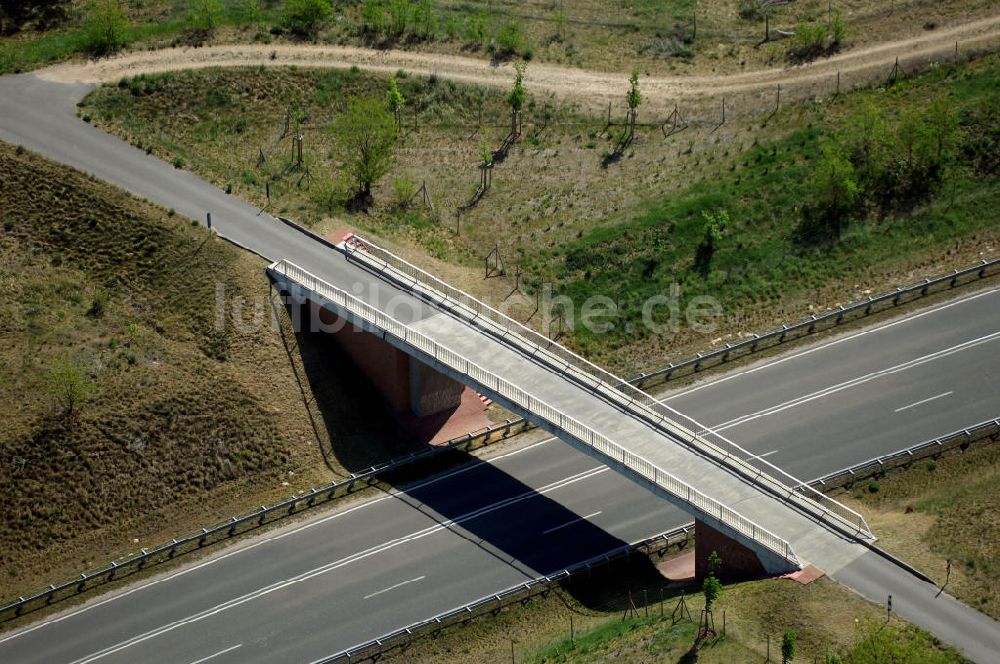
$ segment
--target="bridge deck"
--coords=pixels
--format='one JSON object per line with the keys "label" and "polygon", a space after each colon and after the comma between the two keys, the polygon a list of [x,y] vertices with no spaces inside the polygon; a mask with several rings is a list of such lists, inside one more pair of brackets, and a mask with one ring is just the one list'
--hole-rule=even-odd
{"label": "bridge deck", "polygon": [[[595,392],[552,365],[542,353],[530,353],[519,337],[490,335],[485,328],[449,311],[448,304],[428,310],[425,301],[429,292],[435,301],[438,294],[422,284],[424,299],[414,298],[412,288],[403,286],[398,279],[376,272],[385,279],[384,284],[399,289],[395,307],[378,307],[379,311],[407,321],[407,327],[435,344],[476,363],[479,367],[566,415],[629,452],[704,493],[734,512],[789,543],[797,556],[783,564],[811,562],[831,573],[845,567],[868,550],[842,528],[834,528],[774,493],[769,487],[753,481],[725,464],[684,443],[675,436],[617,402]],[[453,362],[440,362],[400,339],[398,329],[391,329],[393,339],[402,348],[452,374],[560,435],[568,432],[557,428],[530,399],[515,399],[485,382],[470,381]],[[566,440],[644,484],[650,473],[627,472],[614,457],[586,444],[582,436],[570,436]],[[727,529],[732,534],[758,552],[766,566],[776,568],[782,561],[774,562],[774,543]],[[714,519],[720,515],[678,499],[678,492],[660,491],[664,496],[708,522],[724,526],[728,523]],[[350,298],[335,296],[336,308],[349,317],[364,310],[367,304],[355,301],[353,312]],[[315,291],[317,284],[310,284],[311,275],[298,273],[287,281]],[[294,267],[275,265],[271,270],[279,279],[294,272]],[[415,301],[420,302],[419,315],[408,314]],[[381,330],[392,328],[398,321],[382,322]],[[321,284],[320,290],[329,288],[344,292],[332,284]],[[770,551],[760,544],[767,541]]]}

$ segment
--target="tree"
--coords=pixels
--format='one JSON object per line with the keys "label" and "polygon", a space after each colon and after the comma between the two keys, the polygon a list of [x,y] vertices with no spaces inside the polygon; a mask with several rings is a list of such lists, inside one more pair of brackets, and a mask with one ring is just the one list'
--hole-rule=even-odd
{"label": "tree", "polygon": [[419,0],[413,11],[413,28],[416,34],[425,39],[433,39],[437,33],[438,27],[438,16],[434,6],[433,0]]}
{"label": "tree", "polygon": [[389,88],[387,92],[387,100],[388,108],[393,112],[396,124],[397,130],[401,127],[401,110],[405,103],[405,99],[399,91],[395,77],[391,77],[389,83]]}
{"label": "tree", "polygon": [[783,664],[787,664],[794,659],[796,649],[797,633],[793,630],[787,630],[783,633],[781,645],[782,660]]}
{"label": "tree", "polygon": [[488,167],[492,165],[494,154],[491,148],[490,148],[485,128],[480,131],[480,144],[479,148],[481,164],[484,167]]}
{"label": "tree", "polygon": [[703,275],[707,275],[716,249],[723,236],[724,231],[730,220],[726,209],[721,208],[713,212],[702,211],[703,224],[702,240],[697,249],[695,259],[695,266]]}
{"label": "tree", "polygon": [[192,25],[196,28],[207,32],[211,32],[218,26],[222,19],[223,15],[223,8],[220,0],[189,0],[189,19]]}
{"label": "tree", "polygon": [[362,6],[361,11],[363,29],[376,35],[386,31],[388,24],[386,20],[386,13],[385,0],[365,0]]}
{"label": "tree", "polygon": [[372,201],[372,185],[378,182],[393,166],[395,157],[394,151],[397,135],[394,119],[382,101],[367,97],[354,97],[349,99],[347,112],[338,118],[331,128],[346,153],[346,168],[358,183],[356,201],[367,206]]}
{"label": "tree", "polygon": [[515,78],[511,91],[508,93],[507,100],[511,107],[512,117],[511,133],[514,137],[519,135],[518,129],[519,125],[518,120],[526,99],[526,95],[523,83],[523,79],[527,64],[523,62],[514,62]]}
{"label": "tree", "polygon": [[722,592],[722,586],[717,577],[719,571],[722,563],[721,559],[714,549],[710,554],[708,560],[708,576],[704,579],[702,588],[705,599],[705,611],[711,614],[712,608]]}
{"label": "tree", "polygon": [[110,54],[122,48],[127,45],[126,31],[128,27],[128,23],[121,0],[90,0],[87,13],[85,47],[91,53],[98,56]]}
{"label": "tree", "polygon": [[49,393],[61,401],[64,406],[64,413],[67,419],[71,419],[94,390],[94,385],[90,380],[81,364],[66,356],[50,368],[47,378],[47,386]]}
{"label": "tree", "polygon": [[389,0],[390,30],[392,35],[397,36],[402,35],[409,27],[412,10],[411,12],[410,0]]}
{"label": "tree", "polygon": [[261,5],[261,0],[243,0],[240,6],[240,15],[244,23],[249,26],[256,28],[260,27],[263,21],[263,13]]}
{"label": "tree", "polygon": [[309,38],[315,38],[325,22],[333,12],[330,0],[288,0],[284,16],[285,25],[294,33]]}
{"label": "tree", "polygon": [[629,80],[630,87],[626,95],[626,101],[629,111],[629,141],[634,137],[635,128],[637,120],[638,109],[641,104],[643,99],[639,86],[639,74],[638,70],[633,70]]}
{"label": "tree", "polygon": [[721,594],[722,590],[722,584],[714,575],[710,575],[704,579],[702,589],[705,599],[705,610],[710,613],[715,603]]}
{"label": "tree", "polygon": [[815,221],[819,223],[821,228],[831,235],[839,236],[846,216],[852,212],[859,196],[859,188],[853,165],[846,157],[842,148],[834,142],[826,142],[822,148],[822,156],[816,168],[813,178],[814,183],[813,188],[814,201],[811,213],[817,216]]}

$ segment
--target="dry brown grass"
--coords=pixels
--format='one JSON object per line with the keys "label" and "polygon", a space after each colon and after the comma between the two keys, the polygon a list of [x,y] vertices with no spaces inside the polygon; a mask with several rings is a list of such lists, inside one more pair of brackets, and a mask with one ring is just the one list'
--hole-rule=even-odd
{"label": "dry brown grass", "polygon": [[[267,302],[268,288],[262,262],[176,217],[71,170],[0,143],[0,221],[7,222],[0,232],[0,395],[0,487],[4,508],[0,514],[0,598],[7,599],[144,546],[149,546],[330,479],[347,469],[363,467],[406,449],[406,443],[350,367],[335,352],[308,339],[288,347],[267,327],[240,331],[229,323],[221,333],[215,330],[215,284],[225,283],[228,295]],[[67,357],[81,364],[96,389],[72,420],[47,386],[48,372]],[[106,301],[102,315],[92,310],[95,299]],[[304,374],[303,355],[312,369],[311,379]]]}
{"label": "dry brown grass", "polygon": [[850,497],[863,505],[872,528],[880,537],[880,545],[917,567],[941,585],[946,581],[946,560],[951,559],[954,563],[946,591],[994,618],[1000,617],[1000,460],[1000,446],[994,445],[946,455],[940,459],[916,462],[908,469],[891,472],[871,485],[865,484],[856,488]]}
{"label": "dry brown grass", "polygon": [[[538,597],[460,626],[451,627],[438,636],[418,640],[405,651],[394,651],[382,658],[388,662],[431,661],[446,663],[510,660],[512,639],[517,662],[647,662],[651,661],[678,662],[692,661],[690,652],[694,639],[694,624],[682,622],[672,628],[669,616],[678,602],[677,590],[667,591],[664,603],[665,620],[660,621],[659,591],[655,581],[647,588],[648,618],[641,587],[631,586],[631,594],[638,608],[638,618],[622,623],[627,597],[626,590],[635,580],[627,569],[617,568],[610,574],[598,574],[580,584],[588,588],[558,589],[547,597]],[[880,609],[829,579],[824,578],[807,586],[783,579],[740,583],[726,586],[714,616],[720,632],[725,611],[727,637],[698,649],[696,661],[721,664],[736,661],[765,661],[770,637],[772,659],[778,655],[781,635],[787,628],[798,631],[798,659],[805,661],[823,657],[828,650],[841,653],[854,643],[858,625],[881,617]],[[704,603],[698,589],[688,589],[686,600],[696,620]],[[577,647],[571,651],[565,648],[572,615]],[[636,569],[647,565],[643,557],[632,564]]]}

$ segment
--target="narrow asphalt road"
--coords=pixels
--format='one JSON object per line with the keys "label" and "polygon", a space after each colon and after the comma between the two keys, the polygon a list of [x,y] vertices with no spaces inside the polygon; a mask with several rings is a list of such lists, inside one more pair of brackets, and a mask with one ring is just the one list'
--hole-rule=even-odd
{"label": "narrow asphalt road", "polygon": [[[23,662],[155,661],[188,662],[212,656],[214,661],[308,661],[514,583],[689,520],[650,494],[555,440],[407,491],[407,497],[386,498],[241,547],[208,561],[0,639],[0,660]],[[997,354],[998,294],[994,291],[891,327],[669,397],[668,402],[713,431],[773,458],[800,476],[809,477],[928,438],[976,421],[996,416]],[[73,106],[86,87],[43,82],[30,75],[0,78],[0,137],[75,166],[197,220],[210,211],[219,233],[269,258],[293,257],[300,265],[336,283],[367,283],[369,298],[378,306],[399,295],[343,261],[330,259],[329,250],[221,191],[75,119]],[[876,600],[893,580],[882,573],[876,561],[866,559],[845,570],[841,580]],[[1000,647],[992,638],[996,625],[967,608],[959,622],[981,637],[965,645],[977,660]],[[422,305],[410,303],[407,321],[424,319],[429,313]],[[933,630],[935,616],[908,615]],[[962,409],[932,407],[951,398]],[[950,625],[939,625],[947,640]],[[905,600],[897,609],[907,617]]]}

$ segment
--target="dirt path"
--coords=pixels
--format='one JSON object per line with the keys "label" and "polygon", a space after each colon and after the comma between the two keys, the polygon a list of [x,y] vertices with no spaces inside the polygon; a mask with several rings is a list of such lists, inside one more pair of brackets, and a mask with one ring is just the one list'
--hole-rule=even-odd
{"label": "dirt path", "polygon": [[[481,59],[390,50],[377,50],[354,47],[316,46],[225,45],[200,48],[180,48],[134,52],[110,59],[58,65],[38,71],[36,75],[49,80],[98,83],[118,80],[124,76],[191,68],[258,65],[336,67],[358,66],[373,71],[394,72],[400,69],[423,75],[435,74],[460,82],[507,87],[512,77],[511,64],[495,66]],[[988,18],[927,32],[919,36],[850,51],[808,64],[730,75],[682,77],[653,77],[642,79],[644,93],[651,106],[664,108],[677,100],[768,91],[780,83],[783,91],[800,96],[833,93],[839,71],[842,89],[887,76],[897,55],[904,70],[937,59],[954,58],[956,41],[965,55],[997,46],[1000,41],[1000,14]],[[533,88],[580,100],[588,105],[602,105],[625,94],[625,75],[600,73],[544,64],[530,64],[525,81]]]}

